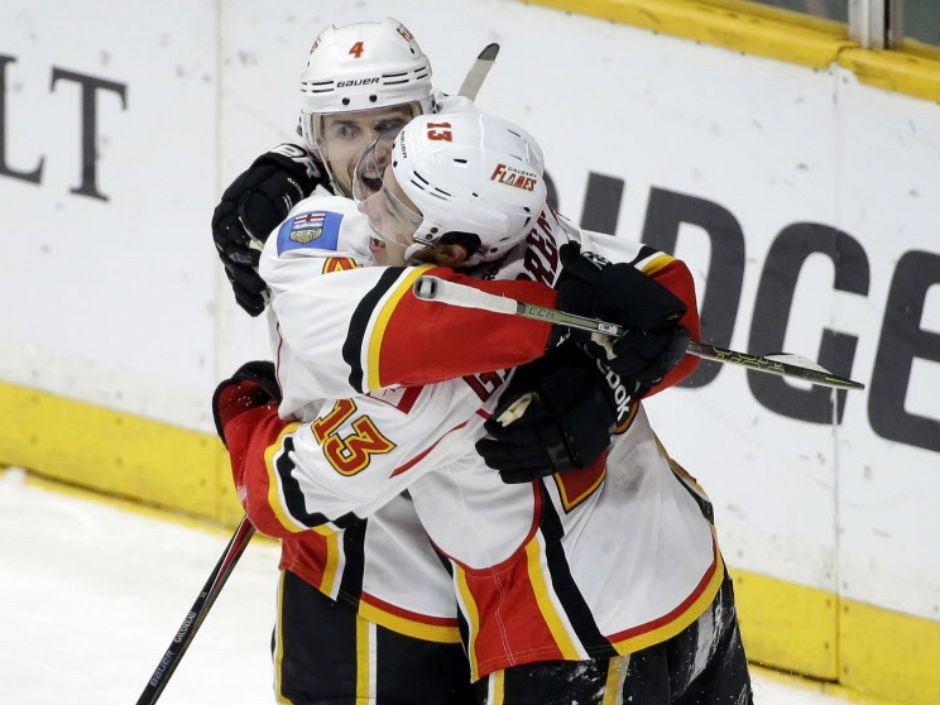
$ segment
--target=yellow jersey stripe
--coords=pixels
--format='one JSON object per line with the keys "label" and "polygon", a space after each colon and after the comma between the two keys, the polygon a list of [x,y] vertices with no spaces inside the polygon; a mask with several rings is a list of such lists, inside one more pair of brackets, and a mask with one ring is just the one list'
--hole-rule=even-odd
{"label": "yellow jersey stripe", "polygon": [[283,596],[286,571],[281,571],[278,586],[277,606],[276,639],[274,659],[275,663],[275,677],[274,690],[277,703],[284,705],[293,705],[291,701],[282,693],[282,673],[283,649]]}
{"label": "yellow jersey stripe", "polygon": [[356,696],[355,701],[356,705],[372,705],[374,701],[372,690],[372,672],[374,665],[372,656],[373,652],[372,643],[372,625],[365,619],[358,617],[356,621]]}
{"label": "yellow jersey stripe", "polygon": [[282,448],[285,436],[294,432],[300,425],[299,421],[286,425],[279,435],[276,441],[266,449],[264,455],[269,484],[268,497],[268,503],[279,522],[286,529],[294,533],[298,533],[308,528],[300,524],[289,514],[284,499],[280,477],[275,466],[274,457]]}
{"label": "yellow jersey stripe", "polygon": [[326,537],[326,543],[327,555],[319,590],[329,596],[333,595],[334,584],[337,576],[337,568],[339,561],[339,539],[337,533],[321,527],[316,527],[315,530]]}
{"label": "yellow jersey stripe", "polygon": [[460,643],[460,638],[458,627],[429,624],[397,615],[364,601],[359,602],[359,613],[363,618],[396,632],[418,639],[439,643]]}
{"label": "yellow jersey stripe", "polygon": [[367,365],[365,366],[367,374],[367,386],[369,390],[374,390],[382,387],[379,372],[379,358],[383,337],[389,321],[399,301],[410,291],[415,280],[420,276],[433,268],[433,265],[425,265],[420,267],[416,267],[403,278],[387,298],[378,315],[372,329],[367,348]]}
{"label": "yellow jersey stripe", "polygon": [[505,677],[505,670],[500,670],[490,675],[492,686],[492,697],[488,701],[488,705],[504,705]]}
{"label": "yellow jersey stripe", "polygon": [[455,564],[456,580],[459,594],[464,607],[469,629],[469,642],[468,647],[471,675],[471,681],[475,683],[479,678],[478,665],[475,646],[480,624],[478,610],[468,585],[465,572],[460,566]]}
{"label": "yellow jersey stripe", "polygon": [[529,579],[533,589],[539,609],[564,659],[569,660],[581,660],[582,657],[572,640],[555,607],[549,594],[549,588],[543,573],[542,552],[537,534],[525,547]]}
{"label": "yellow jersey stripe", "polygon": [[642,266],[641,271],[649,276],[653,276],[657,272],[675,260],[675,258],[666,254],[660,254]]}
{"label": "yellow jersey stripe", "polygon": [[607,676],[601,705],[618,705],[621,699],[621,690],[629,663],[630,659],[629,655],[622,655],[609,659]]}

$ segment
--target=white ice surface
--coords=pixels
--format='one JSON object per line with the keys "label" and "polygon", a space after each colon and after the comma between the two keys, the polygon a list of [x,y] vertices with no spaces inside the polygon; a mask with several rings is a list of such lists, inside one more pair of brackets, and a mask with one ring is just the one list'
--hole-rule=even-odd
{"label": "white ice surface", "polygon": [[[7,705],[133,705],[224,548],[228,537],[224,533],[194,528],[95,501],[27,484],[21,471],[0,471],[0,703]],[[248,548],[160,699],[160,705],[232,705],[274,703],[269,651],[277,576],[277,547],[256,540]],[[812,689],[753,675],[757,705],[844,705],[849,702]]]}

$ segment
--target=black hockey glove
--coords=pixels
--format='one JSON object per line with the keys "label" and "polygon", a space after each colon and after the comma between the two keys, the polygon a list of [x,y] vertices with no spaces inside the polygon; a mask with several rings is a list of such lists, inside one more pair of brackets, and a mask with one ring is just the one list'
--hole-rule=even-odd
{"label": "black hockey glove", "polygon": [[620,338],[602,338],[595,336],[592,342],[584,343],[583,350],[601,367],[606,367],[619,376],[631,390],[631,394],[637,398],[642,397],[648,390],[662,381],[666,374],[682,360],[691,335],[685,327],[674,323],[666,323],[649,331],[631,330]]}
{"label": "black hockey glove", "polygon": [[591,252],[582,253],[579,244],[571,242],[560,248],[562,269],[556,288],[558,292],[558,308],[566,312],[603,319],[646,332],[665,323],[678,321],[686,311],[685,303],[652,278],[626,263],[614,264]]}
{"label": "black hockey glove", "polygon": [[212,403],[213,417],[218,435],[226,445],[225,429],[228,424],[242,414],[256,408],[270,404],[278,404],[283,397],[277,380],[274,363],[267,361],[253,361],[244,364],[229,378],[220,383],[213,394]]}
{"label": "black hockey glove", "polygon": [[592,253],[581,253],[578,243],[568,243],[561,248],[562,272],[557,285],[559,309],[624,325],[629,331],[619,339],[578,331],[570,331],[569,335],[584,345],[583,349],[602,366],[608,367],[626,383],[633,383],[632,392],[636,395],[656,384],[682,359],[689,339],[689,331],[677,323],[687,310],[684,302],[649,276],[626,263],[612,264]]}
{"label": "black hockey glove", "polygon": [[262,155],[226,189],[212,216],[212,231],[216,247],[234,291],[237,303],[252,316],[257,316],[264,310],[266,285],[257,272],[260,250],[271,231],[284,219],[295,203],[310,195],[316,186],[329,183],[320,165],[302,148],[291,144],[283,144]]}
{"label": "black hockey glove", "polygon": [[590,466],[609,446],[612,427],[626,419],[630,411],[630,393],[615,374],[606,374],[570,340],[539,359],[517,369],[514,376],[485,428],[490,436],[477,442],[476,449],[488,466],[498,470],[503,481],[510,484],[526,482],[558,472],[574,471]]}

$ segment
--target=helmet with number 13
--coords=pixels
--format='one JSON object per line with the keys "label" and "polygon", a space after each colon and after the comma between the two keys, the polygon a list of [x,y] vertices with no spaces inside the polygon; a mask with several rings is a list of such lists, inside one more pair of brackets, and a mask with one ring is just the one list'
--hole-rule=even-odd
{"label": "helmet with number 13", "polygon": [[383,135],[363,154],[354,174],[354,196],[362,212],[366,214],[375,237],[371,248],[377,264],[394,265],[416,260],[456,266],[468,266],[499,259],[523,239],[545,204],[547,196],[542,151],[532,136],[522,128],[500,117],[480,112],[457,112],[418,116],[396,135]]}

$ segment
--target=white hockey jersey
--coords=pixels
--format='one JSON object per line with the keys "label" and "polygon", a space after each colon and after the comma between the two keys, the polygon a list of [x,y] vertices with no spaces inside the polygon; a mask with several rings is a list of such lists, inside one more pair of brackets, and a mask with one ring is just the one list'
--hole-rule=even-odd
{"label": "white hockey jersey", "polygon": [[[591,468],[521,485],[506,485],[477,455],[473,447],[513,368],[542,354],[551,332],[547,323],[419,301],[410,293],[414,280],[425,272],[528,302],[554,306],[559,247],[570,238],[613,261],[630,262],[681,296],[690,306],[684,322],[697,338],[697,314],[688,270],[668,255],[623,239],[580,231],[547,210],[534,222],[527,238],[501,263],[479,269],[473,278],[439,267],[370,267],[366,255],[368,226],[349,201],[335,197],[301,202],[264,248],[260,270],[270,288],[277,325],[277,370],[285,397],[279,413],[226,431],[237,485],[249,515],[261,531],[279,536],[337,536],[358,530],[360,518],[374,520],[409,494],[420,522],[449,566],[474,678],[520,663],[560,659],[585,659],[630,652],[667,639],[694,621],[712,601],[723,576],[723,564],[697,488],[673,466],[653,434],[638,402],[605,456]],[[387,580],[385,605],[394,614],[399,593],[437,605],[439,586],[397,559],[367,555],[365,561],[377,559]],[[667,386],[690,372],[694,363],[686,359],[663,383]]]}
{"label": "white hockey jersey", "polygon": [[[317,527],[314,531],[284,532],[261,525],[261,530],[282,538],[281,568],[293,572],[328,596],[350,606],[366,619],[395,631],[425,640],[446,643],[459,643],[457,608],[450,579],[421,526],[409,497],[402,495],[392,498],[366,520],[347,527]],[[279,360],[279,377],[286,396],[280,410],[285,419],[311,419],[318,408],[305,384],[302,365],[293,360],[291,347],[282,345],[277,320],[269,308],[273,353]],[[370,262],[367,230],[346,227],[336,249],[323,252],[321,274],[359,267]],[[298,221],[290,219],[305,205],[299,204],[289,216],[290,230],[282,247],[286,253],[292,246],[301,247],[307,238],[331,229],[334,221],[304,216]],[[338,208],[349,208],[349,203],[320,188],[305,203],[320,203]],[[280,226],[271,239],[285,229]]]}

